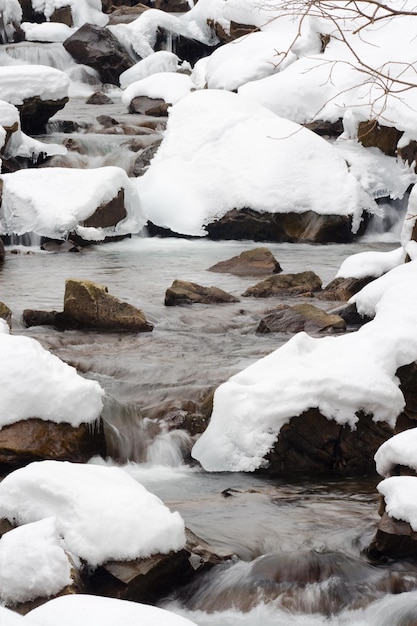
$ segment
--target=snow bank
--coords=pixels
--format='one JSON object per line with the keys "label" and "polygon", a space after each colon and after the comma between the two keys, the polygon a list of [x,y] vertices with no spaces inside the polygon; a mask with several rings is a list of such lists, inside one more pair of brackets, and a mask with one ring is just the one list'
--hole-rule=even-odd
{"label": "snow bank", "polygon": [[126,88],[122,94],[122,101],[125,106],[129,107],[130,103],[135,97],[144,96],[155,99],[163,99],[166,103],[174,104],[184,97],[189,94],[193,87],[191,79],[188,75],[171,72],[158,72],[140,80],[132,83]]}
{"label": "snow bank", "polygon": [[72,583],[71,574],[71,564],[63,546],[63,541],[58,532],[55,519],[51,517],[16,528],[4,534],[0,540],[0,600],[7,605],[12,605],[17,602],[24,602],[34,600],[39,597],[49,597],[60,592],[64,587]]}
{"label": "snow bank", "polygon": [[16,105],[22,104],[25,99],[32,97],[37,96],[42,100],[59,100],[68,96],[69,79],[65,73],[53,68],[40,65],[12,65],[10,66],[0,66],[0,99]]}
{"label": "snow bank", "polygon": [[[133,602],[116,599],[85,595],[67,595],[52,600],[30,612],[25,619],[29,621],[28,626],[33,623],[40,624],[44,626],[75,626],[91,626],[97,624],[101,626],[113,626],[118,623],[124,626],[195,626],[194,622],[164,609]],[[16,622],[16,626],[22,626],[20,622]],[[15,626],[13,621],[10,626]]]}
{"label": "snow bank", "polygon": [[140,61],[130,68],[121,73],[119,78],[120,86],[124,89],[133,82],[141,80],[153,74],[157,73],[176,72],[180,64],[180,60],[178,56],[171,52],[161,50],[154,53]]}
{"label": "snow bank", "polygon": [[396,476],[387,478],[377,485],[377,489],[383,495],[385,502],[385,509],[389,516],[401,521],[408,522],[413,530],[417,532],[417,477],[411,476]]}
{"label": "snow bank", "polygon": [[62,538],[66,551],[84,560],[93,567],[110,560],[129,560],[148,557],[154,554],[181,550],[185,544],[184,522],[177,512],[172,513],[162,502],[120,468],[51,461],[43,461],[30,464],[9,474],[0,484],[0,516],[21,525],[53,517],[55,521],[57,531]]}
{"label": "snow bank", "polygon": [[[4,234],[33,232],[39,235],[61,239],[65,238],[69,231],[75,230],[85,239],[102,240],[104,237],[139,232],[146,221],[140,206],[140,202],[133,184],[121,168],[109,166],[94,169],[50,168],[22,170],[1,176],[3,183],[2,215],[0,219],[0,233]],[[116,197],[120,189],[124,189],[127,218],[112,228],[85,228],[79,224],[92,215],[98,207]]]}
{"label": "snow bank", "polygon": [[229,209],[249,207],[261,213],[314,211],[320,214],[352,215],[355,229],[359,226],[363,209],[374,210],[375,204],[349,172],[345,162],[329,143],[312,132],[277,116],[265,109],[233,93],[217,90],[202,90],[185,97],[171,109],[163,142],[145,175],[136,181],[144,210],[148,218],[157,225],[170,228],[178,233],[201,236],[205,234],[204,225],[223,216]]}
{"label": "snow bank", "polygon": [[100,416],[104,392],[97,382],[85,379],[78,375],[75,369],[44,349],[35,339],[8,334],[7,325],[0,325],[0,349],[2,356],[0,363],[1,392],[0,397],[0,427],[22,420],[35,417],[60,423],[67,422],[76,427],[85,422],[93,422]]}
{"label": "snow bank", "polygon": [[338,337],[313,338],[304,333],[299,333],[279,349],[232,377],[215,391],[212,418],[207,429],[193,447],[192,454],[208,471],[251,471],[265,464],[264,457],[273,445],[283,424],[310,408],[317,407],[325,417],[354,428],[359,410],[373,415],[374,421],[384,421],[394,426],[397,417],[404,407],[404,398],[398,386],[396,369],[417,359],[417,320],[415,314],[417,303],[417,260],[395,268],[369,284],[350,300],[355,302],[360,313],[376,317],[357,332]]}

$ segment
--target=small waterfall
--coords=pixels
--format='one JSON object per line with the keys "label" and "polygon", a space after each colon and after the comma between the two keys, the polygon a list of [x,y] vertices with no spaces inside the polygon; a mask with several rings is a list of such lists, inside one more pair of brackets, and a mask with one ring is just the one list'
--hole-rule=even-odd
{"label": "small waterfall", "polygon": [[168,425],[161,420],[154,420],[143,418],[138,405],[122,405],[107,395],[103,412],[104,428],[108,456],[118,462],[124,463],[131,462],[177,467],[183,464],[185,458],[189,455],[193,442],[191,438],[185,431],[175,430],[169,430]]}
{"label": "small waterfall", "polygon": [[35,42],[22,42],[5,46],[6,53],[12,58],[25,64],[38,65],[42,65],[65,71],[76,65],[71,55],[65,50],[62,43],[44,43],[40,44]]}
{"label": "small waterfall", "polygon": [[4,235],[2,237],[3,241],[6,246],[17,247],[36,248],[40,248],[42,241],[42,237],[36,233],[32,232],[28,232],[20,235],[16,234]]}
{"label": "small waterfall", "polygon": [[379,206],[383,209],[383,213],[382,217],[372,214],[363,239],[369,241],[399,242],[404,219],[407,211],[409,194],[406,194],[402,199],[388,201],[386,200],[378,202]]}

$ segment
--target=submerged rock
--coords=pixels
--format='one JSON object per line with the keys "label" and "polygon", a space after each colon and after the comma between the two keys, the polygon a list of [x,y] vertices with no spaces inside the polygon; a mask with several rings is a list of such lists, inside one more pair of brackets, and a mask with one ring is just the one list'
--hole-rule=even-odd
{"label": "submerged rock", "polygon": [[322,287],[321,279],[312,271],[307,271],[295,274],[290,273],[286,274],[275,275],[268,278],[247,289],[242,295],[244,297],[253,297],[262,298],[276,296],[287,296],[304,294],[308,294],[320,291]]}
{"label": "submerged rock", "polygon": [[232,295],[219,288],[214,286],[206,287],[190,282],[179,280],[174,280],[170,288],[167,289],[165,296],[165,306],[170,306],[201,303],[202,304],[229,303],[240,301]]}
{"label": "submerged rock", "polygon": [[346,323],[340,316],[333,314],[329,314],[318,307],[307,303],[303,303],[294,306],[282,305],[272,311],[262,319],[256,331],[258,333],[285,332],[294,333],[302,331],[310,333],[320,333],[343,332],[346,328]]}
{"label": "submerged rock", "polygon": [[260,247],[255,249],[242,252],[241,254],[224,261],[219,262],[209,268],[209,271],[223,273],[230,273],[239,276],[254,276],[274,274],[282,272],[282,268],[269,249],[265,247]]}

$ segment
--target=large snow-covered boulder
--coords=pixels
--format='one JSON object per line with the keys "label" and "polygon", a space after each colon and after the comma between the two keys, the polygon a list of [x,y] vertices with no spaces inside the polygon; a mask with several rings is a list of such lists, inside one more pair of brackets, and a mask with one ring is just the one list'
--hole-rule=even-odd
{"label": "large snow-covered boulder", "polygon": [[50,168],[23,170],[0,176],[3,184],[2,207],[2,215],[0,219],[0,234],[21,234],[33,232],[39,235],[57,239],[65,239],[72,230],[83,239],[98,241],[110,237],[139,232],[143,227],[145,220],[136,190],[124,170],[113,165],[89,170],[72,168]]}
{"label": "large snow-covered boulder", "polygon": [[16,27],[20,22],[22,18],[22,9],[18,0],[0,0],[0,13],[1,17],[0,30],[0,44],[4,44],[13,40],[13,37],[16,31]]}
{"label": "large snow-covered boulder", "polygon": [[102,0],[22,0],[23,14],[23,21],[39,23],[46,22],[61,22],[69,26],[80,27],[86,22],[103,26],[107,23],[109,18],[102,12]]}
{"label": "large snow-covered boulder", "polygon": [[139,113],[149,115],[166,115],[168,108],[190,93],[193,87],[191,79],[188,75],[171,72],[158,72],[140,80],[131,83],[125,90],[122,95],[122,102],[128,109],[130,113]]}
{"label": "large snow-covered boulder", "polygon": [[188,95],[171,108],[166,133],[162,143],[147,172],[136,182],[147,218],[153,223],[181,234],[206,236],[208,227],[234,209],[241,210],[249,208],[262,219],[268,213],[273,216],[291,214],[303,216],[312,212],[322,218],[340,217],[348,221],[348,231],[358,231],[364,210],[374,210],[375,204],[349,172],[347,165],[330,144],[312,132],[275,115],[264,108],[233,93],[217,90],[201,90]]}
{"label": "large snow-covered boulder", "polygon": [[[357,332],[337,337],[314,338],[300,332],[279,349],[235,375],[217,389],[215,393],[211,420],[207,429],[194,446],[192,454],[208,471],[250,471],[267,466],[270,459],[273,471],[283,474],[302,468],[306,471],[335,471],[342,473],[372,470],[372,456],[383,441],[393,434],[397,420],[406,405],[397,374],[398,368],[417,360],[416,321],[413,311],[417,303],[416,277],[417,261],[412,261],[395,268],[367,285],[350,300],[355,303],[360,314],[373,318]],[[290,468],[286,455],[295,439],[291,430],[303,423],[296,461]],[[327,420],[335,431],[323,440],[324,426]],[[313,426],[310,444],[305,446],[305,433],[309,423]],[[376,437],[364,435],[364,427],[368,434],[377,429]],[[371,444],[361,450],[367,438]],[[305,462],[310,455],[311,463]]]}
{"label": "large snow-covered boulder", "polygon": [[37,134],[43,132],[47,121],[52,116],[59,110],[63,108],[68,100],[69,79],[65,73],[53,68],[37,65],[12,65],[8,66],[0,66],[0,99],[15,105],[20,113],[22,129],[30,134]]}

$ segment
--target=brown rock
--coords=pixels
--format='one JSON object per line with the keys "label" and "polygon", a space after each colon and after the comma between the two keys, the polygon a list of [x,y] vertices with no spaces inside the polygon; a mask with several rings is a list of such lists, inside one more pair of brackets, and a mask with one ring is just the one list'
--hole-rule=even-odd
{"label": "brown rock", "polygon": [[266,279],[247,289],[242,295],[244,297],[259,297],[284,296],[298,295],[308,293],[320,291],[322,285],[321,280],[313,271],[306,271],[296,274],[286,274],[274,275]]}
{"label": "brown rock", "polygon": [[38,310],[26,309],[23,311],[22,318],[24,323],[26,327],[41,326],[47,325],[56,327],[59,326],[59,317],[57,318],[58,313],[55,311],[44,311]]}
{"label": "brown rock", "polygon": [[330,301],[348,301],[351,297],[362,289],[366,285],[374,280],[374,277],[368,276],[360,279],[354,278],[336,278],[332,281],[322,290],[318,296],[318,299]]}
{"label": "brown rock", "polygon": [[111,0],[102,0],[103,4],[105,3],[111,5],[107,8],[103,5],[104,12],[110,13],[108,25],[113,25],[123,23],[130,23],[138,18],[142,13],[150,8],[149,6],[145,6],[145,4],[141,3],[131,7],[129,6],[122,6],[114,11],[114,6],[116,3]]}
{"label": "brown rock", "polygon": [[417,533],[411,527],[409,523],[391,517],[384,511],[377,530],[367,551],[368,556],[375,559],[402,559],[417,558]]}
{"label": "brown rock", "polygon": [[90,579],[88,592],[104,596],[139,602],[152,603],[176,589],[180,585],[190,581],[193,576],[225,561],[233,556],[230,552],[220,553],[190,531],[186,530],[187,543],[183,550],[166,554],[157,554],[145,559],[140,559],[132,561],[110,561],[96,568]]}
{"label": "brown rock", "polygon": [[155,0],[155,8],[160,10],[172,13],[178,13],[178,12],[182,13],[186,12],[190,10],[190,6],[187,0]]}
{"label": "brown rock", "polygon": [[127,217],[127,213],[124,202],[124,189],[120,189],[116,197],[112,199],[108,202],[100,205],[90,217],[83,221],[82,225],[86,227],[105,228],[113,226]]}
{"label": "brown rock", "polygon": [[209,271],[224,273],[229,273],[240,276],[255,276],[272,274],[276,274],[282,272],[282,268],[268,248],[261,247],[253,250],[245,251],[239,255],[218,263],[209,268]]}
{"label": "brown rock", "polygon": [[68,5],[56,8],[50,17],[51,22],[63,23],[69,27],[73,27],[73,20],[71,6]]}
{"label": "brown rock", "polygon": [[113,104],[113,100],[110,98],[105,94],[101,92],[95,92],[86,100],[86,104],[102,105],[107,104]]}
{"label": "brown rock", "polygon": [[63,43],[64,47],[78,63],[89,65],[98,72],[101,78],[102,82],[119,85],[119,78],[120,74],[132,66],[135,62],[129,55],[109,29],[95,25],[85,23]]}
{"label": "brown rock", "polygon": [[0,318],[4,319],[7,323],[10,328],[11,328],[12,311],[11,310],[7,305],[0,301]]}
{"label": "brown rock", "polygon": [[210,287],[206,287],[190,282],[179,280],[174,280],[170,288],[167,289],[165,296],[165,306],[170,306],[201,303],[203,304],[224,303],[238,302],[239,300],[230,294],[214,286]]}
{"label": "brown rock", "polygon": [[129,105],[128,109],[129,113],[156,116],[166,116],[168,109],[171,105],[170,103],[166,103],[163,99],[151,98],[144,96],[138,96],[133,98]]}
{"label": "brown rock", "polygon": [[312,131],[321,136],[328,137],[336,137],[340,135],[344,132],[343,122],[341,118],[335,122],[330,122],[326,120],[317,120],[304,124],[304,128],[305,127]]}
{"label": "brown rock", "polygon": [[90,281],[68,279],[65,284],[64,307],[62,318],[63,323],[76,328],[112,331],[119,331],[142,332],[150,331],[154,328],[146,319],[142,311],[130,304],[121,301],[108,293],[107,287],[96,284]]}
{"label": "brown rock", "polygon": [[304,303],[290,307],[286,305],[282,305],[270,313],[262,319],[256,331],[258,333],[283,332],[294,333],[304,331],[309,333],[342,332],[346,330],[346,323],[340,316],[328,314],[320,308],[310,304]]}
{"label": "brown rock", "polygon": [[247,208],[238,210],[234,209],[228,212],[220,219],[206,226],[208,237],[215,240],[227,239],[250,239],[254,241],[326,243],[350,243],[355,239],[351,229],[351,220],[350,216],[332,215],[320,215],[312,211],[307,211],[303,213],[260,213]]}
{"label": "brown rock", "polygon": [[342,426],[333,420],[329,420],[314,408],[304,412],[298,417],[294,417],[281,428],[278,438],[267,458],[270,466],[265,470],[268,474],[285,477],[295,474],[317,475],[329,473],[346,476],[375,472],[374,455],[382,443],[392,436],[394,430],[385,423],[374,422],[370,416],[360,414],[354,431],[348,425]]}
{"label": "brown rock", "polygon": [[68,97],[63,98],[56,100],[43,100],[38,96],[34,96],[24,100],[22,104],[15,104],[20,113],[21,125],[22,131],[30,135],[36,135],[44,133],[46,129],[46,124],[51,117],[58,111],[63,108],[68,101]]}
{"label": "brown rock", "polygon": [[376,120],[371,120],[364,122],[360,122],[358,126],[358,138],[359,142],[366,147],[377,147],[385,154],[389,156],[396,156],[397,152],[397,144],[403,133],[394,127],[388,127],[380,125]]}
{"label": "brown rock", "polygon": [[52,421],[47,421],[36,418],[32,418],[4,426],[0,429],[0,464],[11,466],[23,466],[30,462],[47,459],[52,460],[79,462],[85,462],[95,455],[105,456],[105,445],[101,421],[93,427],[89,424],[82,424],[76,428],[66,422],[58,424]]}

